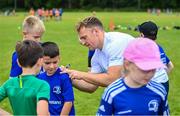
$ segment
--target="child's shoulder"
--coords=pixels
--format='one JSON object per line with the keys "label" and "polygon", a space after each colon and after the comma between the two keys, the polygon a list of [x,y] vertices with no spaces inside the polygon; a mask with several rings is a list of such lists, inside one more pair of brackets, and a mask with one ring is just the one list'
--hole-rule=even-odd
{"label": "child's shoulder", "polygon": [[161,84],[154,81],[150,81],[147,85],[146,87],[150,90],[156,94],[160,95],[162,98],[163,99],[165,99],[165,97],[167,94],[165,87]]}
{"label": "child's shoulder", "polygon": [[106,88],[102,97],[102,99],[106,101],[111,104],[112,103],[112,99],[115,97],[117,96],[115,95],[120,95],[122,93],[126,90],[126,88],[123,81],[123,78],[120,78],[118,79],[111,84]]}

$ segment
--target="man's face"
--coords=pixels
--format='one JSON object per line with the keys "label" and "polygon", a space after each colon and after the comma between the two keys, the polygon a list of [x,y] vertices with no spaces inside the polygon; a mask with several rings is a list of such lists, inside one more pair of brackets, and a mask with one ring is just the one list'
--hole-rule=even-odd
{"label": "man's face", "polygon": [[98,48],[99,41],[98,34],[97,35],[98,31],[94,28],[88,28],[82,27],[79,32],[78,35],[79,33],[79,40],[81,44],[87,47],[92,50],[96,49],[97,48]]}
{"label": "man's face", "polygon": [[43,59],[43,67],[45,71],[46,71],[48,76],[49,76],[53,75],[56,71],[58,67],[59,60],[59,56],[53,57],[55,58],[51,58],[48,56],[44,56]]}

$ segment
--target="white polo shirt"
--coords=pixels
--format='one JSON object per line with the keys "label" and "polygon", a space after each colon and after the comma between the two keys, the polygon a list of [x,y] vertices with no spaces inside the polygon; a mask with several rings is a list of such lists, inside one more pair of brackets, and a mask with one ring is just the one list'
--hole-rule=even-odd
{"label": "white polo shirt", "polygon": [[104,42],[102,50],[98,49],[96,49],[91,61],[91,66],[92,64],[91,71],[93,73],[102,73],[107,72],[108,67],[119,65],[123,65],[124,58],[123,57],[123,53],[129,42],[135,38],[133,36],[124,33],[116,32],[107,32],[109,33],[105,33],[105,35]]}

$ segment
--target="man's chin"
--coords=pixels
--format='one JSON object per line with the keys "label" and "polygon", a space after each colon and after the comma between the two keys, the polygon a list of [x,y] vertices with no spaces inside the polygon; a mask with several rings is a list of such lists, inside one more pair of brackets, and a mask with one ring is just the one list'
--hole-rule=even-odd
{"label": "man's chin", "polygon": [[88,47],[90,51],[91,50],[96,50],[94,48]]}

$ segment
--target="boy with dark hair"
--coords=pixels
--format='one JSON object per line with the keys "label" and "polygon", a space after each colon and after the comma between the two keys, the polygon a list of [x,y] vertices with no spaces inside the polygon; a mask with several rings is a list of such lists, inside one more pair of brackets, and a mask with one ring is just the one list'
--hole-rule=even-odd
{"label": "boy with dark hair", "polygon": [[59,49],[56,43],[52,42],[46,42],[42,44],[42,46],[44,51],[43,62],[43,67],[45,71],[45,72],[38,75],[38,78],[44,80],[49,83],[50,87],[50,92],[49,109],[50,115],[75,115],[74,104],[73,106],[74,97],[72,85],[70,79],[68,75],[64,73],[64,74],[61,73],[61,69],[58,67],[60,56]]}
{"label": "boy with dark hair", "polygon": [[43,59],[42,60],[43,54],[43,50],[40,44],[34,41],[28,40],[26,40],[22,42],[18,42],[16,45],[16,51],[17,53],[19,66],[22,68],[22,74],[16,78],[10,79],[5,82],[0,88],[0,101],[1,101],[7,97],[8,97],[13,111],[14,116],[15,115],[47,115],[49,114],[48,109],[48,102],[50,91],[49,84],[41,80],[37,79],[35,75],[39,72],[42,65]]}
{"label": "boy with dark hair", "polygon": [[[173,68],[174,67],[172,63],[167,56],[164,51],[162,47],[158,44],[157,44],[159,48],[161,60],[167,67],[167,69],[157,69],[157,70],[153,78],[151,79],[159,83],[163,84],[167,91],[168,94],[169,88],[169,84],[167,72],[168,74]],[[156,24],[154,22],[150,21],[142,23],[139,27],[140,35],[140,36],[146,38],[150,39],[154,41],[157,39],[158,28]]]}

